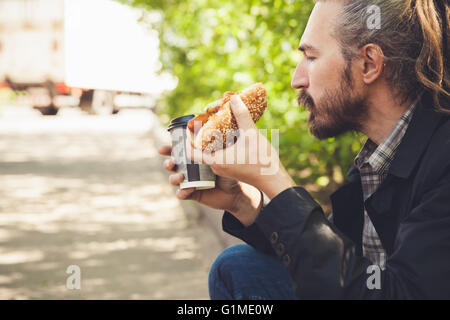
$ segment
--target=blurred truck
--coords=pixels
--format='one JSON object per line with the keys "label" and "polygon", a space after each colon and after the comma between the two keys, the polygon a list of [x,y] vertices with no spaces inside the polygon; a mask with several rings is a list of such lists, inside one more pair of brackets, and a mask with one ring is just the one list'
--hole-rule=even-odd
{"label": "blurred truck", "polygon": [[[119,14],[124,14],[123,6],[110,0],[0,0],[0,87],[8,87],[15,91],[24,93],[28,103],[45,115],[55,115],[60,107],[79,107],[88,113],[105,114],[118,112],[119,108],[132,107],[154,107],[155,93],[144,89],[130,86],[130,79],[119,73],[113,75],[105,73],[105,68],[96,68],[109,59],[115,59],[116,66],[127,60],[136,60],[136,56],[128,58],[122,55],[118,61],[112,50],[94,60],[90,58],[102,48],[108,47],[108,41],[116,46],[122,46],[120,37],[109,34],[109,29],[102,29],[103,34],[95,43],[88,39],[95,33],[101,16],[107,14],[107,9],[112,6]],[[115,24],[128,23],[138,24],[135,16],[131,17],[128,12],[128,22],[120,17],[112,17]],[[141,59],[140,70],[154,74],[153,66],[149,69],[144,66],[149,62]],[[128,85],[109,83],[105,80],[119,79]],[[138,75],[138,71],[130,70],[134,75]],[[127,34],[127,38],[133,39],[133,35]],[[97,17],[94,21],[88,17]],[[149,57],[147,53],[141,57]],[[130,44],[125,43],[129,48]]]}
{"label": "blurred truck", "polygon": [[63,2],[56,1],[0,0],[0,81],[3,87],[8,87],[15,91],[23,91],[27,93],[28,102],[45,114],[56,114],[58,108],[55,104],[55,99],[60,95],[70,98],[64,102],[77,104],[77,97],[71,95],[71,89],[64,85],[63,19]]}

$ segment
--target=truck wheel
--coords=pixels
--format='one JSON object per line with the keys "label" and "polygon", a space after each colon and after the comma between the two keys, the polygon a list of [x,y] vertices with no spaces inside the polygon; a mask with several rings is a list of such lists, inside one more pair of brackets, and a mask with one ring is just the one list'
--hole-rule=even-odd
{"label": "truck wheel", "polygon": [[101,115],[109,115],[114,113],[114,94],[112,91],[102,90],[95,90],[94,92],[92,104],[92,109],[94,113],[94,114]]}
{"label": "truck wheel", "polygon": [[55,105],[52,105],[48,106],[33,106],[33,108],[38,110],[42,115],[47,116],[51,115],[55,115],[57,114],[59,109],[54,106]]}
{"label": "truck wheel", "polygon": [[81,96],[79,106],[81,110],[90,114],[91,112],[92,114],[92,105],[94,90],[86,90],[88,91],[83,91]]}

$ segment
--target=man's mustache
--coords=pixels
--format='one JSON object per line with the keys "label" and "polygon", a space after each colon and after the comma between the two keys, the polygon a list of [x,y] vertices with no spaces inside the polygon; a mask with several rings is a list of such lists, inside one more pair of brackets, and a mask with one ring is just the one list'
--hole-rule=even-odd
{"label": "man's mustache", "polygon": [[299,105],[305,107],[305,108],[308,107],[311,109],[315,106],[313,98],[304,90],[301,90],[298,95],[298,96],[297,100]]}

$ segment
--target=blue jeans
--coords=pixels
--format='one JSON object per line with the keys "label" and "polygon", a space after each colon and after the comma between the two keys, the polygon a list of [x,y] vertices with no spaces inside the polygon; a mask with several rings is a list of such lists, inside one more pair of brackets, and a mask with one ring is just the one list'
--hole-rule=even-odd
{"label": "blue jeans", "polygon": [[280,260],[276,257],[267,255],[257,251],[252,247],[246,244],[238,244],[225,249],[217,258],[214,262],[210,270],[209,277],[209,292],[211,299],[216,300],[292,300],[296,298],[290,276],[287,270]]}

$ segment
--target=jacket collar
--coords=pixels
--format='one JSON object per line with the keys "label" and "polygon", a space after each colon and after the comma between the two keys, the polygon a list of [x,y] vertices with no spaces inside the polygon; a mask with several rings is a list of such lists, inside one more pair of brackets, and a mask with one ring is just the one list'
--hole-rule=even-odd
{"label": "jacket collar", "polygon": [[[398,147],[389,169],[388,174],[401,178],[405,178],[409,177],[432,136],[443,115],[434,110],[431,98],[428,94],[424,94],[421,100],[418,104],[415,110],[409,126]],[[346,174],[350,181],[354,181],[360,179],[360,175],[359,170],[355,164],[353,164]]]}
{"label": "jacket collar", "polygon": [[[386,178],[375,193],[366,201],[368,213],[388,254],[392,251],[397,225],[398,212],[392,212],[392,203],[394,194],[400,180],[392,178],[408,178],[425,150],[432,135],[443,116],[433,109],[431,100],[425,94],[417,106],[407,130],[395,154]],[[353,164],[347,174],[351,182],[343,186],[331,195],[334,223],[340,230],[354,241],[358,252],[361,253],[364,204],[359,169]]]}
{"label": "jacket collar", "polygon": [[391,255],[393,248],[396,234],[401,216],[399,205],[395,199],[406,188],[405,184],[408,180],[426,149],[433,134],[444,115],[434,110],[432,102],[428,101],[428,97],[425,97],[417,107],[410,124],[395,154],[386,178],[374,193],[365,202],[365,207],[372,222],[387,253]]}

